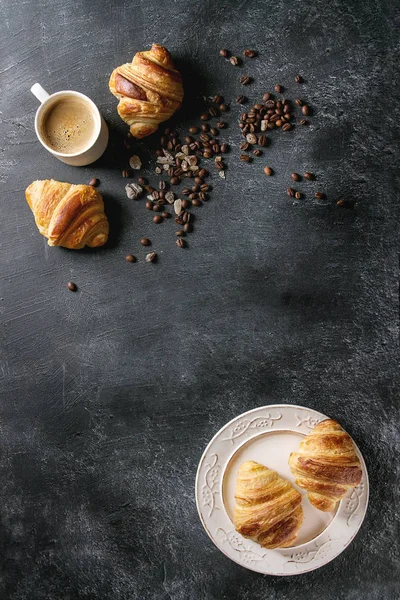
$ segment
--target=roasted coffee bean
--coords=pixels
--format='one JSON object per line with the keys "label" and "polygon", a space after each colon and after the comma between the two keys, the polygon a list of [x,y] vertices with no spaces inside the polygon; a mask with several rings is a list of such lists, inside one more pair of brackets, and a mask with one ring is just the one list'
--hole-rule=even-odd
{"label": "roasted coffee bean", "polygon": [[279,115],[278,114],[275,114],[271,115],[270,119],[269,119],[271,123],[272,123],[278,120],[279,119]]}
{"label": "roasted coffee bean", "polygon": [[201,201],[207,201],[208,199],[207,195],[203,192],[199,192],[198,196]]}
{"label": "roasted coffee bean", "polygon": [[191,145],[189,144],[193,143],[193,138],[190,136],[186,136],[185,139],[186,144]]}
{"label": "roasted coffee bean", "polygon": [[191,191],[194,193],[198,193],[196,192],[200,191],[200,187],[201,183],[200,185],[196,184],[197,185],[192,186]]}
{"label": "roasted coffee bean", "polygon": [[245,96],[241,95],[236,98],[236,102],[240,104],[244,104],[247,100]]}
{"label": "roasted coffee bean", "polygon": [[240,155],[240,160],[244,162],[251,162],[252,160],[252,159],[249,155],[243,154]]}
{"label": "roasted coffee bean", "polygon": [[296,191],[295,196],[296,199],[300,199],[302,195],[301,194],[299,191]]}
{"label": "roasted coffee bean", "polygon": [[157,204],[153,204],[152,210],[155,212],[158,212],[162,210],[161,204],[160,206],[157,202]]}
{"label": "roasted coffee bean", "polygon": [[302,113],[304,116],[308,116],[310,112],[310,109],[308,105],[304,105],[302,108]]}
{"label": "roasted coffee bean", "polygon": [[170,178],[173,177],[174,173],[174,171],[173,167],[170,167],[167,172],[167,173]]}
{"label": "roasted coffee bean", "polygon": [[146,209],[151,210],[153,209],[153,202],[152,202],[148,200],[145,205],[146,207]]}
{"label": "roasted coffee bean", "polygon": [[203,113],[200,116],[200,118],[202,121],[206,121],[210,119],[210,114],[208,113]]}
{"label": "roasted coffee bean", "polygon": [[289,187],[287,190],[287,194],[291,197],[294,197],[295,195],[295,190],[293,188]]}
{"label": "roasted coffee bean", "polygon": [[280,115],[284,114],[283,113],[283,110],[280,108],[276,108],[275,110],[275,114]]}
{"label": "roasted coffee bean", "polygon": [[164,156],[164,154],[162,150],[163,149],[156,149],[155,152],[156,156]]}
{"label": "roasted coffee bean", "polygon": [[216,168],[219,170],[224,170],[226,168],[223,162],[219,161],[215,163]]}
{"label": "roasted coffee bean", "polygon": [[304,174],[304,178],[308,180],[314,180],[315,178],[314,174],[313,174],[309,172],[305,172]]}
{"label": "roasted coffee bean", "polygon": [[122,172],[122,177],[127,178],[130,176],[130,172],[129,169],[124,169]]}
{"label": "roasted coffee bean", "polygon": [[202,202],[198,199],[194,199],[192,202],[192,205],[197,207],[202,206]]}
{"label": "roasted coffee bean", "polygon": [[208,142],[210,140],[210,136],[206,133],[204,132],[200,134],[200,140],[204,143]]}
{"label": "roasted coffee bean", "polygon": [[165,148],[167,146],[169,139],[166,135],[162,135],[164,136],[161,136],[160,141],[161,146]]}
{"label": "roasted coffee bean", "polygon": [[257,56],[257,52],[255,50],[247,49],[243,51],[244,56],[246,56],[248,58],[253,58]]}
{"label": "roasted coffee bean", "polygon": [[212,147],[214,153],[217,154],[220,152],[220,146],[218,144],[214,144]]}
{"label": "roasted coffee bean", "polygon": [[185,245],[185,240],[181,239],[183,238],[179,238],[176,240],[176,244],[179,248],[183,248]]}
{"label": "roasted coffee bean", "polygon": [[263,102],[267,102],[271,98],[271,94],[268,92],[263,95]]}
{"label": "roasted coffee bean", "polygon": [[273,174],[273,170],[269,166],[265,166],[264,169],[264,171],[265,175],[270,176],[274,175]]}
{"label": "roasted coffee bean", "polygon": [[184,209],[186,209],[190,207],[191,203],[188,199],[184,198],[186,199],[183,199],[181,203],[181,207]]}
{"label": "roasted coffee bean", "polygon": [[179,225],[183,225],[183,220],[181,216],[179,216],[174,219],[175,223]]}
{"label": "roasted coffee bean", "polygon": [[145,258],[146,262],[156,262],[157,258],[157,253],[153,251],[153,252],[148,253]]}
{"label": "roasted coffee bean", "polygon": [[140,177],[139,176],[138,181],[139,184],[144,186],[148,184],[148,180],[144,177]]}
{"label": "roasted coffee bean", "polygon": [[189,199],[192,200],[197,198],[198,197],[198,193],[197,192],[193,192],[189,195]]}
{"label": "roasted coffee bean", "polygon": [[152,193],[153,200],[158,200],[159,196],[159,192],[156,190],[155,189]]}
{"label": "roasted coffee bean", "polygon": [[315,198],[319,199],[323,199],[325,198],[325,194],[322,192],[316,192],[315,194]]}
{"label": "roasted coffee bean", "polygon": [[217,116],[219,113],[218,109],[217,109],[214,107],[210,107],[208,113],[209,111],[209,114],[213,117]]}
{"label": "roasted coffee bean", "polygon": [[164,180],[160,180],[158,185],[160,190],[162,191],[166,189],[167,185],[165,181]]}
{"label": "roasted coffee bean", "polygon": [[226,103],[221,103],[219,106],[219,110],[222,112],[226,112],[228,109],[228,105],[224,104]]}
{"label": "roasted coffee bean", "polygon": [[240,122],[239,123],[239,128],[244,129],[245,125],[244,123]]}
{"label": "roasted coffee bean", "polygon": [[204,184],[200,186],[200,190],[203,192],[206,192],[211,191],[212,188],[211,187],[209,184]]}
{"label": "roasted coffee bean", "polygon": [[68,282],[67,286],[70,291],[75,292],[77,291],[77,286],[74,282],[70,281],[71,282]]}
{"label": "roasted coffee bean", "polygon": [[[165,194],[164,192],[160,192],[160,198],[158,199],[157,203],[160,205],[165,205],[166,203],[165,198]],[[162,197],[161,195],[162,193],[163,195]]]}
{"label": "roasted coffee bean", "polygon": [[190,193],[190,189],[188,188],[184,188],[182,192],[183,195],[188,196]]}
{"label": "roasted coffee bean", "polygon": [[275,106],[275,101],[271,99],[265,102],[266,107],[270,109],[274,108]]}
{"label": "roasted coffee bean", "polygon": [[203,153],[203,157],[206,159],[208,159],[212,157],[212,151],[208,150],[205,150]]}
{"label": "roasted coffee bean", "polygon": [[230,53],[229,50],[225,49],[221,49],[219,52],[220,56],[225,57],[225,58],[229,57]]}
{"label": "roasted coffee bean", "polygon": [[274,90],[279,93],[281,93],[283,91],[283,87],[280,85],[278,84],[274,86]]}
{"label": "roasted coffee bean", "polygon": [[163,221],[163,217],[160,215],[155,215],[153,218],[153,222],[157,224],[159,224]]}
{"label": "roasted coffee bean", "polygon": [[264,135],[260,135],[258,138],[258,145],[260,145],[262,147],[266,146],[267,142],[267,137]]}
{"label": "roasted coffee bean", "polygon": [[197,134],[199,132],[199,128],[196,126],[192,126],[189,128],[189,132],[192,134]]}
{"label": "roasted coffee bean", "polygon": [[100,181],[96,178],[92,178],[89,182],[88,186],[89,185],[95,187],[97,187],[99,185]]}
{"label": "roasted coffee bean", "polygon": [[180,181],[178,177],[174,176],[173,176],[170,181],[171,184],[174,185],[178,185]]}
{"label": "roasted coffee bean", "polygon": [[296,75],[295,80],[298,83],[302,83],[303,81],[303,79],[301,75]]}
{"label": "roasted coffee bean", "polygon": [[219,133],[218,129],[214,128],[210,128],[210,133],[214,136],[218,136],[219,134]]}
{"label": "roasted coffee bean", "polygon": [[140,241],[141,245],[146,246],[147,246],[151,245],[151,241],[147,238],[141,238]]}
{"label": "roasted coffee bean", "polygon": [[257,157],[261,156],[262,155],[262,151],[259,149],[254,149],[253,152],[253,154]]}
{"label": "roasted coffee bean", "polygon": [[234,56],[231,56],[229,60],[232,65],[237,66],[239,63],[239,61],[238,57]]}
{"label": "roasted coffee bean", "polygon": [[173,145],[172,141],[169,141],[167,145],[167,149],[171,151],[173,149]]}
{"label": "roasted coffee bean", "polygon": [[152,186],[148,185],[146,185],[145,188],[145,189],[150,195],[154,190],[154,188]]}
{"label": "roasted coffee bean", "polygon": [[172,216],[171,215],[169,212],[165,211],[164,210],[161,214],[161,215],[164,219],[168,219]]}
{"label": "roasted coffee bean", "polygon": [[282,102],[278,100],[276,103],[276,108],[280,109],[282,106]]}
{"label": "roasted coffee bean", "polygon": [[225,128],[226,124],[225,122],[221,121],[220,121],[216,123],[216,127],[219,129],[221,129]]}
{"label": "roasted coffee bean", "polygon": [[191,232],[193,229],[193,227],[191,223],[185,223],[185,224],[183,228],[184,232],[187,233]]}
{"label": "roasted coffee bean", "polygon": [[223,143],[221,146],[221,151],[224,155],[225,154],[229,152],[229,145],[227,143]]}
{"label": "roasted coffee bean", "polygon": [[291,175],[291,178],[295,181],[297,182],[301,180],[301,176],[295,172],[294,171]]}
{"label": "roasted coffee bean", "polygon": [[212,101],[213,101],[214,104],[221,104],[223,101],[224,100],[222,96],[218,94],[214,96]]}
{"label": "roasted coffee bean", "polygon": [[246,75],[244,75],[240,77],[240,80],[239,80],[242,85],[247,85],[251,83],[251,79],[250,76]]}
{"label": "roasted coffee bean", "polygon": [[301,106],[299,107],[303,106],[303,101],[299,98],[298,97],[295,101],[296,105]]}
{"label": "roasted coffee bean", "polygon": [[128,254],[125,259],[126,261],[131,263],[135,262],[136,259],[134,255],[130,254]]}
{"label": "roasted coffee bean", "polygon": [[183,230],[180,230],[176,231],[176,236],[185,236],[185,232]]}
{"label": "roasted coffee bean", "polygon": [[282,127],[282,128],[284,131],[288,131],[292,129],[292,125],[290,123],[286,122]]}
{"label": "roasted coffee bean", "polygon": [[306,126],[310,123],[306,120],[304,119],[303,118],[300,122],[301,125]]}
{"label": "roasted coffee bean", "polygon": [[254,133],[250,133],[246,135],[246,139],[249,144],[256,144],[257,142],[257,137]]}
{"label": "roasted coffee bean", "polygon": [[240,149],[244,151],[248,151],[251,148],[249,143],[247,141],[243,141],[240,145]]}
{"label": "roasted coffee bean", "polygon": [[267,128],[272,130],[273,129],[275,128],[275,123],[271,122],[269,122],[267,126]]}
{"label": "roasted coffee bean", "polygon": [[208,123],[204,123],[201,125],[201,129],[204,133],[205,132],[209,131],[210,127]]}
{"label": "roasted coffee bean", "polygon": [[204,178],[208,176],[208,171],[204,168],[203,168],[198,172],[198,176],[201,178]]}
{"label": "roasted coffee bean", "polygon": [[285,122],[280,119],[278,119],[275,123],[276,127],[281,127],[283,124]]}

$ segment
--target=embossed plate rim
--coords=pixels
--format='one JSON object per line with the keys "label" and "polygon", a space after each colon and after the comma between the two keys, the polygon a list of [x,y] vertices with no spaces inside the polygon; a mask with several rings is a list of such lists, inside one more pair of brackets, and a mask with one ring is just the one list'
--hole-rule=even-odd
{"label": "embossed plate rim", "polygon": [[[360,485],[350,491],[341,502],[332,520],[324,530],[311,540],[297,546],[273,550],[266,550],[254,542],[243,537],[235,531],[223,503],[222,488],[225,471],[235,453],[243,446],[256,437],[272,432],[285,431],[306,434],[313,428],[313,424],[329,417],[313,409],[293,404],[276,404],[258,407],[242,413],[225,424],[213,437],[202,454],[197,470],[195,486],[196,505],[202,525],[212,541],[222,553],[241,566],[262,574],[286,576],[309,572],[327,564],[347,548],[361,527],[367,510],[369,497],[369,485],[367,469],[362,454],[353,440],[362,465],[363,476]],[[219,448],[222,442],[232,441],[230,449],[225,448],[221,455]],[[285,419],[297,419],[296,427],[285,425]],[[230,433],[230,437],[222,437],[235,424],[240,426],[237,433],[234,428]],[[201,505],[202,491],[211,503]],[[295,411],[305,412],[305,418],[299,418]],[[214,455],[218,458],[212,464],[206,464]],[[244,439],[235,447],[235,441],[243,435]],[[357,517],[350,526],[350,521],[357,512]],[[275,422],[282,421],[282,426],[274,426]],[[217,506],[215,496],[219,496],[219,506]],[[249,421],[248,416],[259,415]],[[211,472],[211,483],[206,480]],[[206,507],[211,508],[208,516],[206,513]],[[218,455],[213,449],[218,449],[221,459]],[[210,532],[210,520],[214,521]],[[228,549],[222,545],[228,542]],[[221,531],[224,537],[218,536]],[[280,411],[272,415],[272,411]],[[250,436],[247,435],[251,428]]]}

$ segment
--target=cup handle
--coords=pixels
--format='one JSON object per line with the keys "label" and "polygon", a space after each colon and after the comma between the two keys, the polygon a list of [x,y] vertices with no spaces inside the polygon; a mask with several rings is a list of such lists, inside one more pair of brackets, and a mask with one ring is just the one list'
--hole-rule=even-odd
{"label": "cup handle", "polygon": [[30,90],[36,97],[39,101],[41,103],[45,102],[49,96],[49,95],[39,83],[35,83],[31,88]]}

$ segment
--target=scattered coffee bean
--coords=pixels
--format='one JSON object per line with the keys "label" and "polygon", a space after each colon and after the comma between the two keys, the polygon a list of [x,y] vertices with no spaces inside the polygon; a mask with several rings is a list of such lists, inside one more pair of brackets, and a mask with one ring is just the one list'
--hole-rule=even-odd
{"label": "scattered coffee bean", "polygon": [[244,151],[248,151],[250,149],[250,145],[247,141],[243,141],[240,145],[240,149]]}
{"label": "scattered coffee bean", "polygon": [[241,95],[236,98],[236,102],[239,104],[244,104],[247,100],[245,96]]}
{"label": "scattered coffee bean", "polygon": [[145,258],[146,262],[156,262],[157,258],[157,253],[153,251],[153,252],[148,253]]}
{"label": "scattered coffee bean", "polygon": [[197,126],[193,126],[189,128],[189,132],[192,134],[197,134],[199,132],[199,128]]}
{"label": "scattered coffee bean", "polygon": [[230,53],[229,50],[225,49],[221,49],[219,53],[222,57],[226,58],[229,57]]}
{"label": "scattered coffee bean", "polygon": [[275,85],[274,89],[277,93],[281,93],[283,91],[283,87],[281,85],[277,84],[278,85]]}
{"label": "scattered coffee bean", "polygon": [[252,160],[252,159],[249,155],[243,154],[240,155],[240,160],[244,162],[251,162]]}
{"label": "scattered coffee bean", "polygon": [[226,123],[222,121],[220,121],[216,123],[216,126],[218,129],[222,129],[226,127]]}
{"label": "scattered coffee bean", "polygon": [[198,199],[193,199],[192,204],[192,205],[197,207],[202,206],[202,202]]}
{"label": "scattered coffee bean", "polygon": [[295,80],[298,83],[302,83],[303,81],[303,79],[301,75],[296,75]]}
{"label": "scattered coffee bean", "polygon": [[174,176],[173,176],[170,181],[171,184],[174,185],[178,185],[180,183],[180,179],[178,177]]}
{"label": "scattered coffee bean", "polygon": [[232,65],[237,66],[239,63],[239,61],[238,57],[234,56],[231,56],[229,60]]}
{"label": "scattered coffee bean", "polygon": [[99,184],[100,183],[98,179],[96,178],[92,178],[89,182],[88,186],[89,185],[95,187],[97,187]]}
{"label": "scattered coffee bean", "polygon": [[183,238],[179,238],[176,240],[176,244],[179,248],[183,248],[185,245],[185,240],[181,239]]}
{"label": "scattered coffee bean", "polygon": [[209,111],[209,114],[213,117],[217,116],[219,114],[218,110],[214,107],[210,107],[208,113]]}
{"label": "scattered coffee bean", "polygon": [[159,224],[163,221],[163,217],[160,215],[155,215],[153,218],[153,222],[157,224]]}
{"label": "scattered coffee bean", "polygon": [[300,122],[301,125],[305,126],[309,124],[310,123],[306,120],[304,119],[303,118]]}
{"label": "scattered coffee bean", "polygon": [[225,154],[228,152],[229,152],[229,145],[227,143],[223,143],[220,148],[222,153]]}
{"label": "scattered coffee bean", "polygon": [[75,292],[77,291],[77,286],[74,282],[70,281],[71,282],[68,282],[67,286],[70,291]]}
{"label": "scattered coffee bean", "polygon": [[323,199],[325,198],[325,194],[322,192],[316,192],[315,194],[315,198],[319,199]]}
{"label": "scattered coffee bean", "polygon": [[310,109],[308,105],[304,105],[303,107],[302,105],[302,114],[306,116],[308,116],[310,112]]}
{"label": "scattered coffee bean", "polygon": [[201,126],[201,130],[204,132],[210,131],[209,130],[210,127],[208,123],[203,123]]}
{"label": "scattered coffee bean", "polygon": [[298,191],[296,191],[295,196],[296,199],[300,199],[301,197],[301,193]]}
{"label": "scattered coffee bean", "polygon": [[148,246],[151,245],[151,241],[147,238],[141,238],[140,240],[140,244],[144,246]]}
{"label": "scattered coffee bean", "polygon": [[291,175],[291,177],[293,180],[297,182],[301,180],[301,179],[300,175],[295,172],[294,171]]}
{"label": "scattered coffee bean", "polygon": [[262,147],[266,146],[267,142],[267,137],[264,135],[260,135],[258,138],[258,144]]}
{"label": "scattered coffee bean", "polygon": [[273,169],[268,166],[266,166],[265,165],[264,170],[265,175],[270,176],[274,175],[273,174]]}
{"label": "scattered coffee bean", "polygon": [[257,52],[255,50],[247,49],[243,51],[244,56],[246,56],[248,58],[253,58],[257,56]]}
{"label": "scattered coffee bean", "polygon": [[166,189],[166,182],[164,180],[160,180],[158,185],[160,190],[162,191]]}
{"label": "scattered coffee bean", "polygon": [[295,190],[293,188],[289,187],[287,190],[287,194],[291,197],[295,197]]}
{"label": "scattered coffee bean", "polygon": [[128,255],[127,255],[125,259],[127,260],[125,261],[132,263],[136,261],[134,260],[136,260],[134,255],[130,254]]}
{"label": "scattered coffee bean", "polygon": [[295,101],[296,105],[301,106],[299,107],[303,106],[303,101],[299,98],[298,97]]}
{"label": "scattered coffee bean", "polygon": [[185,233],[188,233],[192,231],[193,229],[193,227],[191,223],[187,222],[186,224],[185,222],[183,229]]}
{"label": "scattered coffee bean", "polygon": [[269,92],[268,92],[264,94],[263,97],[263,101],[266,102],[270,100],[271,96]]}
{"label": "scattered coffee bean", "polygon": [[309,172],[305,172],[304,174],[304,178],[308,180],[314,180],[315,178],[314,174],[313,174]]}
{"label": "scattered coffee bean", "polygon": [[161,215],[164,219],[168,219],[172,216],[171,215],[169,212],[165,211],[164,210],[161,214]]}
{"label": "scattered coffee bean", "polygon": [[292,125],[290,123],[286,122],[282,127],[282,130],[287,131],[291,130],[292,129]]}
{"label": "scattered coffee bean", "polygon": [[153,202],[149,200],[147,200],[145,205],[148,210],[153,210]]}
{"label": "scattered coffee bean", "polygon": [[249,144],[256,144],[257,142],[257,136],[253,133],[251,133],[246,135],[246,139]]}
{"label": "scattered coffee bean", "polygon": [[341,199],[339,199],[336,203],[337,206],[341,206],[340,207],[349,209],[354,208],[354,202],[351,202],[347,200]]}
{"label": "scattered coffee bean", "polygon": [[208,171],[204,168],[202,168],[198,173],[198,174],[200,178],[204,178],[208,176]]}
{"label": "scattered coffee bean", "polygon": [[240,77],[240,80],[239,80],[242,85],[246,85],[250,84],[252,80],[251,80],[250,76],[246,75],[244,75]]}
{"label": "scattered coffee bean", "polygon": [[[185,199],[184,198],[181,202],[181,208],[186,209],[190,207],[191,203],[189,200]],[[190,195],[192,195],[191,193]]]}
{"label": "scattered coffee bean", "polygon": [[213,127],[214,128],[210,128],[210,133],[214,136],[218,136],[219,134],[219,133],[218,129],[217,129]]}
{"label": "scattered coffee bean", "polygon": [[176,236],[181,236],[181,237],[186,235],[184,231],[183,230],[180,230],[176,231]]}
{"label": "scattered coffee bean", "polygon": [[144,186],[148,184],[148,180],[144,177],[140,177],[139,176],[138,181],[139,184]]}
{"label": "scattered coffee bean", "polygon": [[128,169],[124,169],[122,172],[122,177],[127,178],[130,176],[130,171]]}
{"label": "scattered coffee bean", "polygon": [[162,210],[162,206],[157,203],[158,204],[153,204],[152,210],[155,212],[160,212]]}
{"label": "scattered coffee bean", "polygon": [[200,118],[202,121],[206,121],[210,119],[210,114],[208,113],[203,113],[200,116]]}
{"label": "scattered coffee bean", "polygon": [[261,156],[262,155],[262,151],[259,149],[254,149],[253,152],[253,154],[257,157]]}
{"label": "scattered coffee bean", "polygon": [[228,109],[228,105],[224,103],[221,103],[219,106],[219,110],[222,112],[226,112]]}

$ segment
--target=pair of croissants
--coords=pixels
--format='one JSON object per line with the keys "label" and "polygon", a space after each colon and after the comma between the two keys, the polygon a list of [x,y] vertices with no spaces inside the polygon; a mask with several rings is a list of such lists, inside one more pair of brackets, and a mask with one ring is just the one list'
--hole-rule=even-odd
{"label": "pair of croissants", "polygon": [[[268,549],[289,547],[293,545],[303,521],[302,497],[299,491],[295,489],[291,483],[269,468],[253,461],[246,461],[239,469],[235,495],[236,503],[234,517],[234,528],[242,535],[253,540]],[[327,512],[335,510],[338,502],[353,488],[361,482],[362,474],[361,465],[351,438],[336,421],[329,419],[320,423],[301,441],[298,452],[290,453],[289,466],[299,487],[307,490],[310,503],[319,510]]]}
{"label": "pair of croissants", "polygon": [[[122,119],[129,124],[131,134],[137,138],[142,138],[156,131],[160,123],[170,118],[180,106],[183,98],[183,88],[181,74],[175,69],[170,53],[162,46],[154,44],[149,52],[138,52],[131,62],[118,67],[113,71],[109,83],[109,90],[120,100],[117,109]],[[100,193],[91,186],[85,185],[74,185],[51,180],[34,181],[26,190],[26,199],[34,215],[39,232],[48,238],[48,244],[52,246],[61,246],[71,249],[79,249],[85,246],[96,247],[104,245],[108,239],[109,225],[104,210],[104,204]]]}

